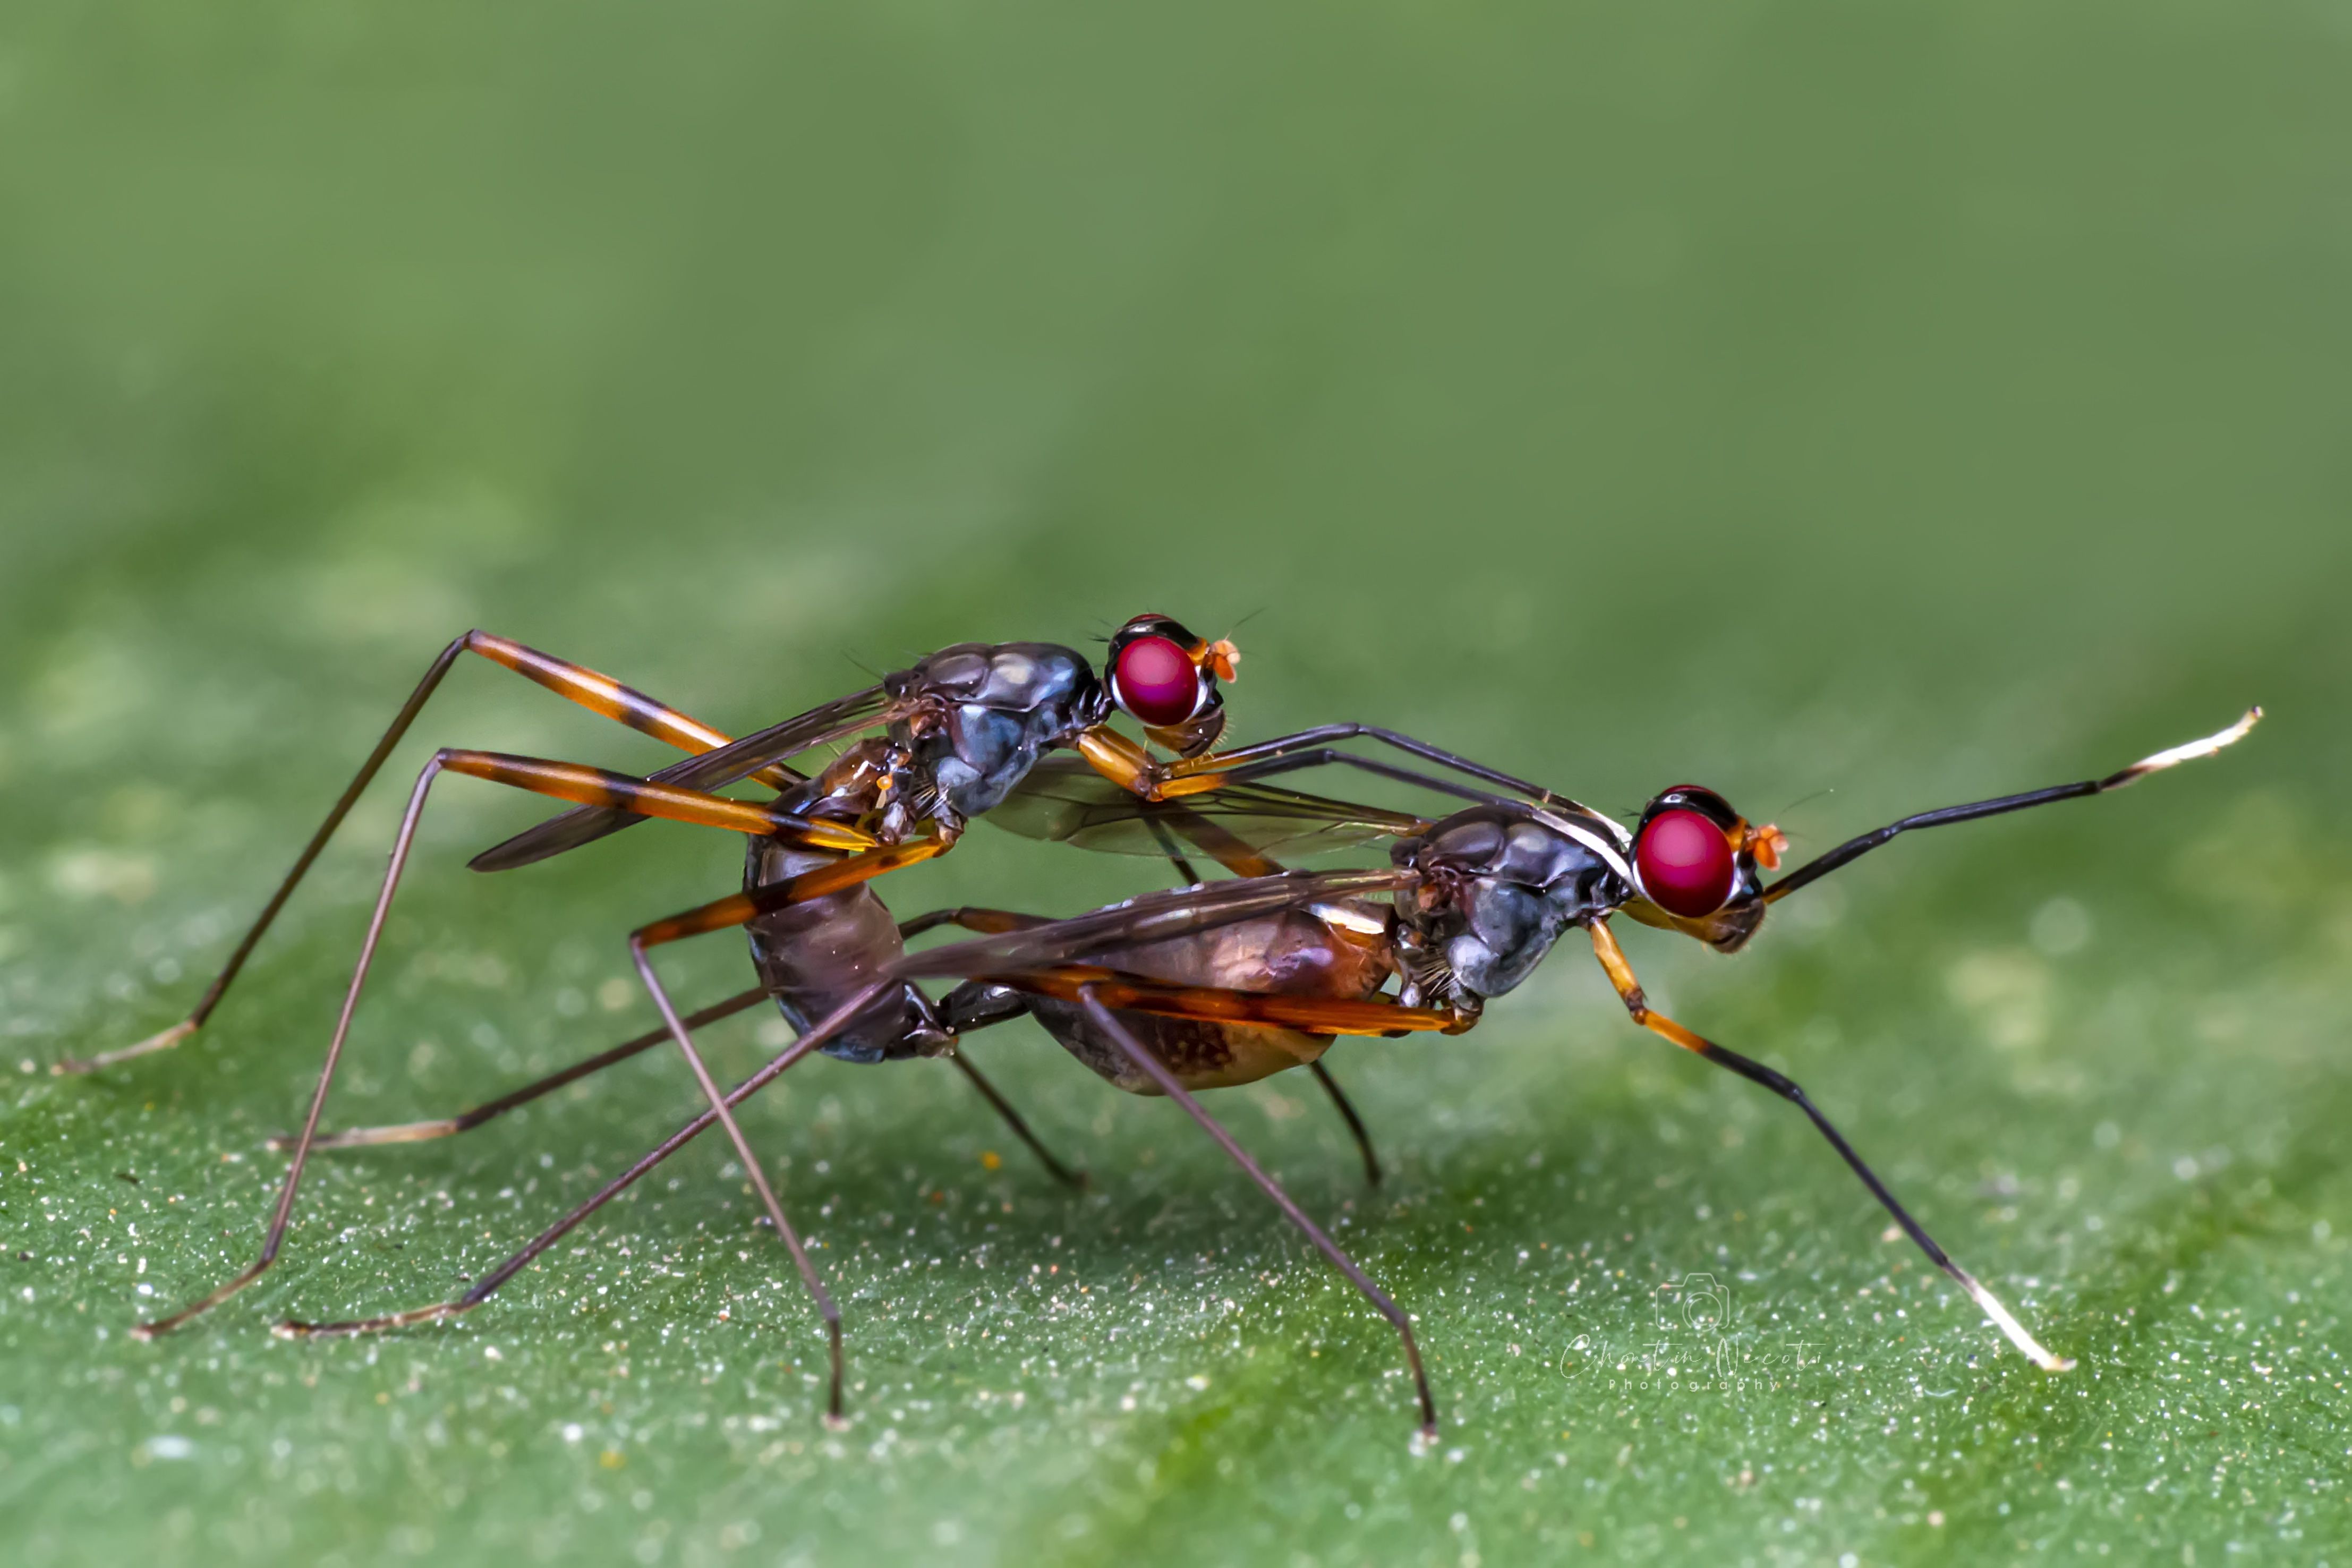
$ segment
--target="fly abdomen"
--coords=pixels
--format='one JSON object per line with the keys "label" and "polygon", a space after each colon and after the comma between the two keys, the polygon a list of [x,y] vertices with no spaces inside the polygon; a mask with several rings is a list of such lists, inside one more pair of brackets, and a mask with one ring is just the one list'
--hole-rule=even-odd
{"label": "fly abdomen", "polygon": [[[774,908],[746,925],[752,957],[762,983],[797,1033],[804,1031],[882,975],[905,952],[895,919],[869,886],[862,885]],[[950,1040],[921,992],[909,984],[875,1004],[858,1020],[819,1048],[842,1060],[870,1063],[938,1053]],[[747,857],[746,890],[773,884],[832,862],[835,857],[792,848],[773,839],[753,839]]]}

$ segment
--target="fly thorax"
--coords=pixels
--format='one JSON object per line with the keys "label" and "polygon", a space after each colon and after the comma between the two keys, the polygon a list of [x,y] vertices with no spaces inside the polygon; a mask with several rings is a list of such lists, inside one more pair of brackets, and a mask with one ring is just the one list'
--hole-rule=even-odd
{"label": "fly thorax", "polygon": [[1440,955],[1458,992],[1479,999],[1503,994],[1524,982],[1570,926],[1585,924],[1622,900],[1619,880],[1611,863],[1581,838],[1562,830],[1549,816],[1514,804],[1478,805],[1432,825],[1423,835],[1395,846],[1395,858],[1422,873],[1420,886],[1398,900],[1399,915],[1426,949]]}
{"label": "fly thorax", "polygon": [[1020,783],[1045,750],[1067,742],[1104,716],[1107,700],[1088,662],[1074,650],[1050,644],[1014,643],[999,645],[959,645],[891,679],[893,691],[917,699],[913,718],[895,738],[909,747],[946,809],[966,819],[994,808]]}
{"label": "fly thorax", "polygon": [[1444,948],[1429,942],[1422,931],[1410,924],[1402,924],[1391,947],[1391,959],[1401,977],[1398,1003],[1407,1007],[1444,1008],[1459,1003],[1464,998]]}
{"label": "fly thorax", "polygon": [[921,746],[892,742],[889,747],[889,771],[880,796],[880,808],[866,825],[884,844],[900,844],[926,822],[952,820],[951,826],[961,828],[961,820],[945,805],[936,770],[936,759],[927,758]]}
{"label": "fly thorax", "polygon": [[1060,737],[1064,727],[1058,716],[1047,710],[1011,712],[969,703],[951,710],[945,744],[931,755],[932,771],[941,797],[949,806],[965,817],[981,815],[1001,803],[1034,766],[1040,753]]}
{"label": "fly thorax", "polygon": [[1572,921],[1573,906],[1539,889],[1495,879],[1475,879],[1465,883],[1460,903],[1458,928],[1444,945],[1448,964],[1463,988],[1483,998],[1507,994],[1528,977]]}
{"label": "fly thorax", "polygon": [[861,824],[887,804],[905,766],[903,748],[888,739],[876,738],[856,743],[813,777],[780,794],[773,804],[797,816],[856,825]]}

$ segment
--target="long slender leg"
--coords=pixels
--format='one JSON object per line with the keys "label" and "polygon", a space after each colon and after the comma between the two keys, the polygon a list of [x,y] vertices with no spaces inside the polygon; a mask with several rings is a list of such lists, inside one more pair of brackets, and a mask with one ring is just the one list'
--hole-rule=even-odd
{"label": "long slender leg", "polygon": [[1591,928],[1595,952],[1634,1021],[1678,1046],[1769,1089],[1801,1109],[1906,1234],[1937,1268],[1951,1278],[2025,1356],[2048,1373],[2070,1370],[2074,1363],[2045,1351],[1990,1291],[1952,1259],[1904,1207],[1796,1083],[1769,1068],[1714,1043],[1648,1008],[1643,993],[1615,939],[1603,921],[1595,921]]}
{"label": "long slender leg", "polygon": [[[327,1322],[288,1321],[276,1325],[274,1331],[289,1338],[339,1336],[386,1331],[455,1316],[478,1306],[562,1237],[719,1121],[716,1110],[704,1111],[478,1281],[458,1300],[361,1320]],[[731,1110],[853,1023],[862,1013],[896,986],[896,982],[881,981],[862,989],[775,1058],[726,1094],[723,1103]],[[838,1416],[840,1381],[839,1340],[832,1339],[835,1369],[830,1410]]]}
{"label": "long slender leg", "polygon": [[1155,818],[1148,820],[1150,828],[1171,866],[1180,878],[1181,886],[1198,885],[1202,879],[1197,870],[1184,855],[1163,822]]}
{"label": "long slender leg", "polygon": [[649,950],[698,934],[739,925],[762,912],[859,883],[896,868],[944,853],[955,840],[942,836],[867,851],[748,893],[718,900],[637,929],[628,939],[633,963],[721,1123],[826,1325],[832,1364],[829,1420],[840,1420],[843,1375],[842,1333],[839,1311],[785,1215],[761,1163],[740,1127],[652,965]]}
{"label": "long slender leg", "polygon": [[2067,799],[2086,797],[2126,787],[2152,773],[2213,754],[2242,739],[2263,717],[2260,706],[2250,709],[2236,722],[2215,734],[2155,753],[2101,779],[2062,784],[1979,802],[1954,805],[1916,814],[1844,842],[1790,872],[1764,890],[1761,900],[1769,904],[1909,830],[1979,819]]}
{"label": "long slender leg", "polygon": [[[591,1074],[630,1058],[672,1038],[666,1025],[453,1117],[321,1133],[311,1142],[313,1152],[429,1141],[467,1131]],[[1005,1121],[1008,1127],[1060,1183],[1082,1189],[1090,1183],[1087,1173],[1072,1169],[1049,1151],[1019,1113],[960,1051],[949,1058]],[[741,1012],[767,999],[765,987],[755,987],[684,1018],[690,1031]],[[268,1140],[268,1147],[279,1152],[290,1151],[297,1140],[282,1134]]]}
{"label": "long slender leg", "polygon": [[942,834],[865,851],[761,888],[715,900],[643,928],[640,933],[648,946],[661,945],[690,936],[743,925],[760,914],[858,885],[891,871],[947,853],[956,840]]}
{"label": "long slender leg", "polygon": [[[455,1316],[479,1305],[570,1231],[718,1121],[715,1111],[705,1110],[476,1284],[465,1296],[454,1300],[362,1320],[330,1322],[283,1321],[273,1331],[289,1338],[326,1337],[382,1331]],[[828,1041],[894,987],[896,982],[881,981],[862,989],[763,1067],[727,1093],[726,1102],[730,1110]]]}
{"label": "long slender leg", "polygon": [[1360,1117],[1320,1058],[1308,1064],[1311,1073],[1327,1092],[1349,1129],[1360,1151],[1368,1184],[1377,1187],[1382,1183],[1383,1173],[1367,1129]]}
{"label": "long slender leg", "polygon": [[1328,746],[1332,742],[1359,738],[1377,741],[1528,799],[1565,805],[1564,798],[1538,786],[1399,732],[1362,723],[1348,722],[1325,725],[1237,748],[1166,763],[1154,760],[1140,746],[1104,726],[1083,732],[1076,743],[1078,749],[1103,774],[1150,800],[1165,799],[1215,789],[1223,774],[1239,766],[1263,763]]}
{"label": "long slender leg", "polygon": [[[1075,966],[1003,978],[1001,984],[1074,1001],[1090,994],[1118,1008],[1171,1016],[1294,1028],[1311,1032],[1383,1036],[1412,1031],[1458,1032],[1469,1026],[1460,1016],[1440,1010],[1402,1007],[1386,1001],[1291,996],[1156,983],[1097,968]],[[1350,1129],[1361,1152],[1369,1184],[1378,1186],[1383,1176],[1366,1126],[1320,1059],[1307,1064]]]}
{"label": "long slender leg", "polygon": [[[329,1089],[429,791],[442,771],[459,771],[551,794],[574,791],[567,799],[594,794],[600,805],[743,831],[760,816],[779,818],[779,826],[797,836],[808,828],[831,829],[828,824],[807,824],[764,807],[668,785],[659,785],[572,764],[445,750],[429,760],[418,775],[324,1062],[259,1258],[248,1269],[177,1313],[132,1330],[136,1338],[149,1339],[168,1331],[241,1290],[270,1266],[278,1251]],[[897,850],[876,850],[793,879],[784,887],[820,879],[844,866],[886,862]]]}
{"label": "long slender leg", "polygon": [[1166,1096],[1181,1106],[1399,1331],[1414,1379],[1423,1418],[1419,1434],[1425,1439],[1434,1439],[1438,1428],[1433,1401],[1409,1318],[1282,1189],[1206,1110],[1160,1059],[1139,1041],[1097,994],[1093,985],[1081,987],[1078,998],[1094,1023]]}
{"label": "long slender leg", "polygon": [[879,842],[871,835],[845,824],[799,816],[772,806],[579,763],[470,750],[443,749],[434,759],[442,769],[540,794],[647,817],[658,817],[757,836],[775,837],[802,847],[853,852],[873,849]]}
{"label": "long slender leg", "polygon": [[1171,772],[1179,777],[1220,772],[1233,765],[1273,758],[1344,740],[1360,738],[1372,740],[1517,794],[1544,802],[1559,798],[1544,788],[1395,731],[1360,722],[1341,722],[1320,726],[1204,757],[1187,759],[1171,765]]}
{"label": "long slender leg", "polygon": [[[882,687],[875,686],[835,700],[671,765],[650,775],[653,781],[712,791],[742,779],[764,779],[789,757],[891,721],[889,700]],[[559,814],[471,858],[469,868],[485,872],[515,868],[582,846],[642,820],[624,814],[583,807]]]}
{"label": "long slender leg", "polygon": [[759,1158],[734,1117],[728,1101],[696,1047],[688,1029],[674,1007],[651,963],[646,931],[632,932],[629,946],[632,958],[673,1039],[678,1045],[719,1122],[723,1126],[777,1233],[788,1251],[826,1327],[832,1369],[827,1418],[835,1425],[842,1420],[843,1351],[840,1312],[789,1221]]}
{"label": "long slender leg", "polygon": [[1050,923],[1050,918],[988,908],[964,906],[929,911],[898,923],[898,934],[902,941],[947,926],[985,934],[997,934]]}
{"label": "long slender leg", "polygon": [[[730,743],[730,735],[589,668],[544,654],[512,640],[475,630],[459,640],[466,649],[480,654],[575,703],[684,751],[698,754]],[[778,789],[788,788],[803,775],[777,764],[754,776]]]}
{"label": "long slender leg", "polygon": [[[438,655],[191,1013],[184,1020],[128,1047],[53,1065],[53,1073],[84,1073],[179,1045],[203,1026],[320,853],[459,656],[470,650],[593,710],[688,751],[701,752],[727,743],[725,734],[588,668],[558,659],[516,642],[476,629],[454,640]],[[780,789],[799,777],[791,770],[778,768],[772,778]]]}
{"label": "long slender leg", "polygon": [[[453,1117],[406,1123],[322,1132],[311,1143],[314,1151],[426,1141],[466,1131],[604,1068],[633,1058],[670,1039],[666,1025]],[[990,910],[955,909],[932,911],[900,924],[901,939],[951,923],[974,931],[993,932],[1018,929],[1024,924],[1044,923],[1043,918]],[[767,998],[765,988],[756,986],[686,1017],[688,1029],[699,1028],[748,1009]],[[268,1148],[282,1152],[293,1147],[293,1138],[280,1135],[268,1140]],[[1027,1140],[1026,1131],[1016,1125],[1016,1131]]]}
{"label": "long slender leg", "polygon": [[[312,1151],[422,1142],[465,1132],[604,1068],[633,1058],[670,1039],[666,1025],[521,1087],[503,1096],[451,1117],[413,1122],[321,1132],[311,1142]],[[698,1028],[738,1014],[767,999],[765,987],[754,987],[687,1016],[688,1027]],[[292,1149],[294,1139],[283,1135],[268,1139],[268,1148],[281,1152]]]}
{"label": "long slender leg", "polygon": [[236,1293],[253,1281],[273,1263],[282,1241],[309,1151],[349,1030],[350,1025],[431,784],[439,771],[437,758],[420,773],[401,824],[388,867],[305,1120],[258,1258],[246,1270],[167,1318],[136,1325],[131,1331],[133,1337],[145,1342],[171,1331]]}
{"label": "long slender leg", "polygon": [[[1018,1111],[959,1047],[949,1058],[996,1111],[1007,1126],[1059,1183],[1081,1190],[1089,1184],[1088,1173],[1067,1165],[1045,1145]],[[1046,918],[995,909],[961,907],[927,912],[899,923],[901,941],[945,925],[985,934],[994,934],[1049,923]],[[1026,1009],[1013,1008],[971,1017],[949,1017],[949,1025],[959,1036],[1018,1015]]]}
{"label": "long slender leg", "polygon": [[1244,764],[1213,776],[1223,783],[1250,782],[1324,766],[1347,766],[1383,778],[1402,782],[1475,803],[1491,804],[1509,798],[1486,791],[1479,790],[1414,769],[1327,746]]}
{"label": "long slender leg", "polygon": [[1012,1131],[1059,1183],[1076,1189],[1085,1189],[1091,1183],[1087,1173],[1066,1166],[1039,1140],[1018,1112],[959,1048],[949,1058],[996,1110]]}
{"label": "long slender leg", "polygon": [[[911,935],[946,923],[988,934],[1050,923],[1044,919],[1000,910],[962,909],[930,912],[902,924],[901,935]],[[978,1071],[961,1051],[952,1058],[1019,1136],[1058,1179],[1079,1188],[1088,1184],[1087,1173],[1070,1170],[1039,1142],[1021,1116]],[[1361,1120],[1319,1060],[1309,1065],[1350,1128],[1362,1153],[1369,1182],[1377,1186],[1382,1174]],[[1384,1008],[1377,1020],[1384,1026],[1394,1026],[1394,1010]],[[1171,990],[1169,1001],[1178,1001]]]}
{"label": "long slender leg", "polygon": [[[1242,877],[1272,874],[1285,868],[1258,853],[1220,826],[1179,805],[1170,806],[1170,816],[1184,826],[1187,836],[1214,855],[1220,862]],[[1309,1069],[1346,1122],[1360,1149],[1369,1185],[1379,1186],[1383,1173],[1364,1122],[1321,1059],[1308,1063]],[[1149,822],[1154,836],[1176,870],[1188,885],[1197,885],[1202,879],[1178,850],[1166,823],[1155,816]],[[1278,769],[1286,764],[1278,763],[1270,765]],[[1453,787],[1426,781],[1442,788]]]}
{"label": "long slender leg", "polygon": [[1178,832],[1237,879],[1248,879],[1278,874],[1286,868],[1223,825],[1177,802],[1156,806],[1154,815],[1146,820],[1151,832],[1187,886],[1198,886],[1202,881],[1188,860],[1174,851],[1173,841]]}

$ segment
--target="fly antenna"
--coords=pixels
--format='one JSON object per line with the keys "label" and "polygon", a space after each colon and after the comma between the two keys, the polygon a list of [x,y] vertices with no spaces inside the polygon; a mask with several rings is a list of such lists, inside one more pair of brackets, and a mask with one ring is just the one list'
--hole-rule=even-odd
{"label": "fly antenna", "polygon": [[1784,805],[1772,816],[1771,820],[1777,821],[1815,801],[1836,794],[1836,785],[1827,785],[1813,791]]}
{"label": "fly antenna", "polygon": [[1761,893],[1760,900],[1768,904],[1848,863],[1906,831],[1996,816],[2057,801],[2099,795],[2127,786],[2144,777],[2189,761],[2210,756],[2242,739],[2262,717],[2261,707],[2250,708],[2235,723],[2211,735],[2152,754],[2104,778],[2058,785],[1985,801],[1945,807],[1909,816],[1845,842],[1782,878]]}

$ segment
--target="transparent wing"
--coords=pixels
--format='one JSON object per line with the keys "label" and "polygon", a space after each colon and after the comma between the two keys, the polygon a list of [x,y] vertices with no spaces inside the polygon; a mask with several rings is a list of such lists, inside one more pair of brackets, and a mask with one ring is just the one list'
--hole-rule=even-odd
{"label": "transparent wing", "polygon": [[1402,813],[1259,784],[1237,784],[1173,801],[1150,803],[1103,776],[1079,755],[1059,754],[1042,760],[987,819],[1025,837],[1107,852],[1162,858],[1173,844],[1214,852],[1234,840],[1268,856],[1296,858],[1418,834],[1425,821]]}
{"label": "transparent wing", "polygon": [[1390,892],[1407,883],[1414,874],[1398,869],[1296,872],[1223,881],[1147,895],[1073,918],[927,950],[901,960],[893,972],[904,977],[962,978],[1012,974],[1084,961],[1088,955],[1190,935],[1240,921],[1331,900]]}
{"label": "transparent wing", "polygon": [[[715,790],[818,745],[843,739],[885,721],[887,699],[881,686],[856,692],[712,750],[681,761],[649,775],[653,780],[700,790]],[[478,855],[468,865],[478,872],[504,870],[541,861],[648,819],[605,808],[590,806],[569,809]]]}

